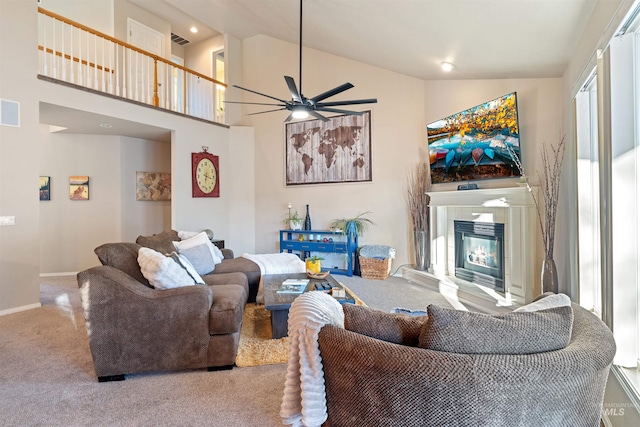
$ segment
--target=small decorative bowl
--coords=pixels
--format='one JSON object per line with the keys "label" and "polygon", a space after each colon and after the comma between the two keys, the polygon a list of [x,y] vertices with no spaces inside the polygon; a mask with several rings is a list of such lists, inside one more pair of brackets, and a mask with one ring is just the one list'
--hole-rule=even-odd
{"label": "small decorative bowl", "polygon": [[326,278],[329,274],[329,271],[318,273],[313,272],[309,270],[307,270],[307,277],[311,278],[312,279],[322,279]]}

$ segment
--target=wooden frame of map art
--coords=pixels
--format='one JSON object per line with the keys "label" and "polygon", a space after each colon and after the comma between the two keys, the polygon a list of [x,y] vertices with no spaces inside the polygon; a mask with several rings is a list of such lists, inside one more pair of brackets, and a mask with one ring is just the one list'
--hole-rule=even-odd
{"label": "wooden frame of map art", "polygon": [[155,172],[150,172],[136,171],[136,201],[167,201],[171,200],[171,173]]}
{"label": "wooden frame of map art", "polygon": [[371,111],[365,111],[361,116],[353,115],[343,115],[331,117],[326,123],[318,119],[285,124],[286,152],[286,186],[293,185],[337,183],[372,181],[371,154]]}

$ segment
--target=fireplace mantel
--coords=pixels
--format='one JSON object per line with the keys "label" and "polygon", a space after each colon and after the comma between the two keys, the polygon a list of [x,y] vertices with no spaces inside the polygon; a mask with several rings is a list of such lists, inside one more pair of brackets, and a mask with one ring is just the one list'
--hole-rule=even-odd
{"label": "fireplace mantel", "polygon": [[[518,187],[470,190],[430,192],[431,240],[431,269],[427,272],[419,272],[415,270],[410,274],[412,280],[419,280],[430,287],[471,304],[482,310],[496,311],[497,307],[514,307],[531,301],[539,292],[539,266],[541,261],[540,238],[536,232],[537,222],[535,206],[531,191],[537,193],[538,188]],[[505,234],[505,293],[499,293],[455,277],[454,248],[454,220],[504,223]]]}
{"label": "fireplace mantel", "polygon": [[[455,191],[431,192],[427,193],[430,197],[430,206],[461,207],[536,207],[528,187],[524,186],[522,187],[512,187],[506,188],[486,189]],[[532,191],[536,191],[538,187],[532,187]]]}

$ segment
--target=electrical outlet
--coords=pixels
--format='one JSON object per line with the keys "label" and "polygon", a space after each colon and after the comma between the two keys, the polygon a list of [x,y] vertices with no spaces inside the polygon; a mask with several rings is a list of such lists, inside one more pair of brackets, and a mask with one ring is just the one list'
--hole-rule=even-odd
{"label": "electrical outlet", "polygon": [[4,226],[15,225],[15,216],[0,216],[0,226]]}

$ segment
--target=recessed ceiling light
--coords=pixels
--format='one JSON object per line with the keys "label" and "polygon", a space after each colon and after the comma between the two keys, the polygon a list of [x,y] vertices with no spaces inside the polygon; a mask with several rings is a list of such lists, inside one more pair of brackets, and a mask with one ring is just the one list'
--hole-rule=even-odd
{"label": "recessed ceiling light", "polygon": [[442,62],[441,65],[442,70],[446,72],[449,72],[453,70],[454,66],[452,63],[448,62]]}
{"label": "recessed ceiling light", "polygon": [[112,128],[113,126],[113,125],[105,123],[103,123],[99,125],[100,127],[107,128]]}
{"label": "recessed ceiling light", "polygon": [[191,32],[193,33],[197,33],[198,31],[198,29],[194,26],[193,25],[190,29]]}

